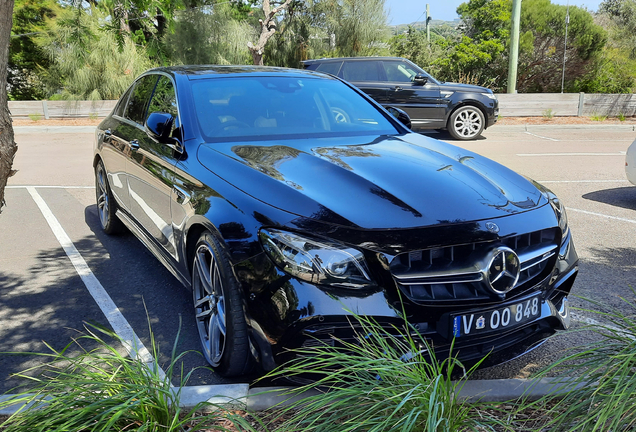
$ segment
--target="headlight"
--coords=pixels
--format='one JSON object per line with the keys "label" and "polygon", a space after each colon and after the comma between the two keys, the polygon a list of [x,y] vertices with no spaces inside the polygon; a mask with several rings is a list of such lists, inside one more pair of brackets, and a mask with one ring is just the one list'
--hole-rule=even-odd
{"label": "headlight", "polygon": [[496,96],[492,93],[482,93],[480,94],[494,100],[497,100]]}
{"label": "headlight", "polygon": [[564,241],[567,236],[568,232],[568,222],[565,207],[561,201],[555,195],[550,193],[549,196],[549,200],[554,210],[558,220],[559,226],[562,232],[562,237]]}
{"label": "headlight", "polygon": [[293,233],[272,229],[262,229],[259,234],[260,241],[264,249],[277,266],[287,273],[297,278],[311,283],[346,288],[362,288],[371,286],[372,282],[368,275],[367,266],[361,251],[337,243],[324,240],[309,239]]}

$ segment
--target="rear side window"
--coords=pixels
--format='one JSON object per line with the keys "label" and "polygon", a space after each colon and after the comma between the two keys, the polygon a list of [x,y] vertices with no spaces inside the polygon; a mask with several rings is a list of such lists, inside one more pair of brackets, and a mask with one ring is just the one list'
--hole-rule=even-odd
{"label": "rear side window", "polygon": [[126,108],[128,99],[129,99],[132,88],[129,88],[127,92],[120,99],[114,111],[113,110],[113,115],[116,115],[122,117],[124,116],[124,112]]}
{"label": "rear side window", "polygon": [[373,82],[383,81],[380,77],[379,67],[380,61],[348,61],[343,64],[342,76],[345,80],[352,81],[375,81]]}
{"label": "rear side window", "polygon": [[318,71],[328,73],[333,75],[337,75],[339,71],[342,64],[342,62],[327,62],[319,65],[316,69]]}
{"label": "rear side window", "polygon": [[147,75],[138,80],[133,89],[128,103],[124,117],[139,124],[144,124],[145,118],[146,108],[158,77],[157,75]]}

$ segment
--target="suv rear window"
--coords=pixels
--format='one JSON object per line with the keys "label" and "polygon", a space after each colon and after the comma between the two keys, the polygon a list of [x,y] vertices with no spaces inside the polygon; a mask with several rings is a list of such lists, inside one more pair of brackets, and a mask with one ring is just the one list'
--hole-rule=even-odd
{"label": "suv rear window", "polygon": [[380,78],[379,67],[380,62],[376,60],[372,60],[370,61],[346,61],[343,66],[342,77],[348,81],[372,81],[376,82],[385,81]]}
{"label": "suv rear window", "polygon": [[333,75],[337,75],[340,70],[340,68],[342,64],[341,60],[340,62],[328,62],[320,64],[316,69],[316,71],[318,71],[328,73]]}

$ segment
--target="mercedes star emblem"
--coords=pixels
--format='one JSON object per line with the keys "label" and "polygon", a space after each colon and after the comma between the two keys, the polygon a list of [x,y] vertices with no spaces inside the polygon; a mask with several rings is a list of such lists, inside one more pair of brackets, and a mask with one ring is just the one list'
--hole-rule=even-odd
{"label": "mercedes star emblem", "polygon": [[521,267],[519,258],[513,250],[503,245],[492,250],[490,256],[490,260],[487,271],[487,279],[491,289],[498,294],[504,294],[511,290],[516,284],[519,278]]}

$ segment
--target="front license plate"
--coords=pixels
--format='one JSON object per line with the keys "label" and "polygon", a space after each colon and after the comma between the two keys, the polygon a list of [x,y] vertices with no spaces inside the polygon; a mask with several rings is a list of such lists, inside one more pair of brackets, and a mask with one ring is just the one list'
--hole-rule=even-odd
{"label": "front license plate", "polygon": [[490,333],[498,331],[503,331],[531,321],[540,316],[541,310],[541,304],[540,295],[538,295],[511,305],[481,312],[451,316],[451,321],[454,337],[478,336],[485,333]]}

